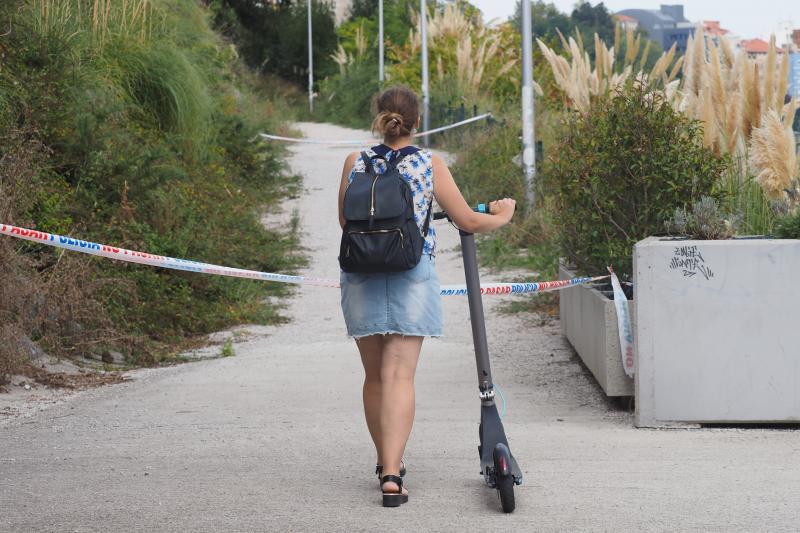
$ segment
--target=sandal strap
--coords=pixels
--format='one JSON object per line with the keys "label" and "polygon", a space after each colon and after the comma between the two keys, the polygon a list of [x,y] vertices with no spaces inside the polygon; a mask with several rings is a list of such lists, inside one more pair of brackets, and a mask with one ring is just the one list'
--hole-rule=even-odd
{"label": "sandal strap", "polygon": [[388,482],[392,482],[398,485],[398,492],[402,492],[403,480],[401,477],[394,475],[389,474],[382,477],[381,480],[381,485],[382,485]]}
{"label": "sandal strap", "polygon": [[[379,478],[379,480],[382,476],[383,469],[383,465],[376,462],[376,466],[375,473]],[[400,468],[400,477],[404,477],[406,473],[406,466],[404,460],[401,459]]]}

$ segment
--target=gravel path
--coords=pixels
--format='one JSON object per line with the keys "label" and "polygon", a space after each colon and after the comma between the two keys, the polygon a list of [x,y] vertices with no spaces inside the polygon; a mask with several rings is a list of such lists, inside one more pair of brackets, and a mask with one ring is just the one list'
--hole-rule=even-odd
{"label": "gravel path", "polygon": [[[287,311],[294,320],[288,326],[260,329],[260,335],[235,345],[236,356],[167,368],[133,372],[131,382],[96,389],[0,427],[0,531],[528,531],[797,531],[800,496],[800,433],[774,430],[636,430],[630,414],[607,403],[552,323],[542,326],[532,316],[488,313],[489,337],[496,379],[510,401],[505,426],[513,451],[525,473],[525,485],[516,489],[517,512],[502,516],[497,498],[478,475],[477,430],[479,408],[466,298],[447,297],[445,338],[425,342],[419,368],[417,420],[407,453],[410,502],[399,509],[382,509],[373,470],[374,458],[360,406],[361,369],[355,345],[345,337],[337,290],[299,287]],[[293,149],[292,168],[305,176],[306,194],[299,199],[304,244],[311,257],[308,275],[335,277],[338,237],[335,200],[338,177],[347,149]],[[437,266],[442,283],[463,283],[456,231],[442,225]],[[363,138],[365,133],[322,124],[299,124],[309,138]]]}

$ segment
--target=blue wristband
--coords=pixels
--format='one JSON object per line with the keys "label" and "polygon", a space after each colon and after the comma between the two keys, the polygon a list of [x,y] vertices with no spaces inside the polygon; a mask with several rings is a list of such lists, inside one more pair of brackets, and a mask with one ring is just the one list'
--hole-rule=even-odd
{"label": "blue wristband", "polygon": [[486,204],[480,203],[477,207],[477,212],[486,214],[487,212],[488,214],[488,207]]}

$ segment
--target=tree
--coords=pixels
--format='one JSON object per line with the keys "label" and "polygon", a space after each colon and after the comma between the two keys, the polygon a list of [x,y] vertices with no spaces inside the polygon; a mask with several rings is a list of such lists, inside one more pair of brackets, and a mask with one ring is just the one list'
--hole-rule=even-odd
{"label": "tree", "polygon": [[[546,3],[542,0],[539,0],[531,4],[532,24],[532,30],[535,38],[540,38],[547,41],[557,38],[557,30],[566,36],[572,32],[575,26],[574,22],[566,15],[559,11],[557,7],[552,3]],[[516,9],[512,20],[517,28],[521,28],[521,3],[518,1],[516,5]]]}
{"label": "tree", "polygon": [[[308,71],[307,20],[307,4],[303,1],[280,0],[270,3],[259,0],[214,0],[210,5],[215,12],[215,25],[236,43],[247,63],[260,71],[272,73],[299,84],[305,83]],[[336,66],[330,57],[337,47],[337,38],[335,28],[335,15],[331,6],[326,2],[312,2],[313,53],[315,76],[320,79],[335,72]]]}
{"label": "tree", "polygon": [[[384,36],[388,42],[399,45],[404,44],[413,25],[412,16],[419,8],[419,0],[384,0]],[[369,26],[374,26],[376,39],[377,34],[378,4],[377,0],[354,0],[351,6],[349,20],[351,22],[366,22],[362,19],[368,19]],[[431,4],[436,3],[432,0]]]}
{"label": "tree", "polygon": [[[594,34],[597,33],[601,40],[610,45],[614,42],[616,23],[613,17],[602,1],[595,6],[586,1],[582,1],[577,4],[569,16],[559,11],[553,3],[546,3],[542,0],[538,0],[531,5],[533,39],[540,39],[555,48],[561,47],[558,32],[567,38],[578,30],[583,38],[585,50],[592,56],[594,55]],[[645,66],[651,67],[664,51],[659,42],[651,41]],[[517,28],[521,28],[521,4],[518,0],[515,13],[511,20]],[[615,51],[617,59],[624,57],[625,49],[624,39],[619,49]],[[644,41],[648,40],[647,33],[643,30],[636,30],[637,35],[641,34]]]}
{"label": "tree", "polygon": [[602,2],[593,7],[588,1],[582,1],[573,9],[570,19],[581,34],[591,39],[596,32],[599,36],[605,43],[613,42],[614,38],[615,24],[611,14]]}

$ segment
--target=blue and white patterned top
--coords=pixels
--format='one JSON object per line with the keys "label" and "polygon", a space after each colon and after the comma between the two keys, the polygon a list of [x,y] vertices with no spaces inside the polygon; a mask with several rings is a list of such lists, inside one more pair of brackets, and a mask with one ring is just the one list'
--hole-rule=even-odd
{"label": "blue and white patterned top", "polygon": [[[421,232],[433,197],[433,179],[432,156],[430,151],[411,146],[402,148],[398,150],[393,150],[382,144],[364,151],[371,157],[380,156],[391,162],[398,157],[402,158],[396,167],[411,189],[415,220]],[[424,243],[423,254],[435,255],[435,229],[431,223]],[[356,172],[365,172],[365,163],[362,157],[358,157],[348,178],[348,183],[352,181]],[[376,173],[383,174],[386,170],[386,165],[382,159],[373,159],[373,168]]]}

